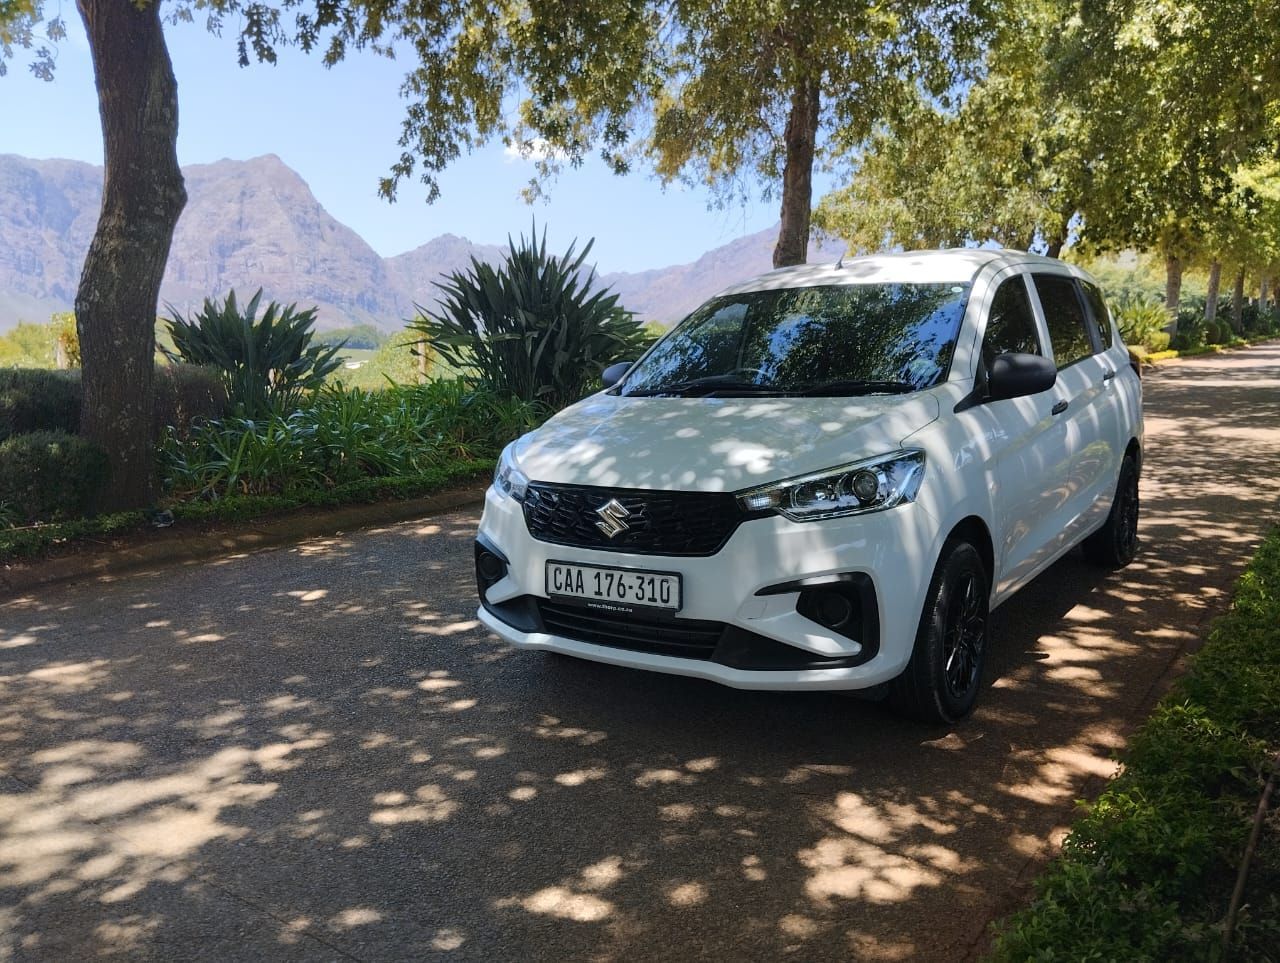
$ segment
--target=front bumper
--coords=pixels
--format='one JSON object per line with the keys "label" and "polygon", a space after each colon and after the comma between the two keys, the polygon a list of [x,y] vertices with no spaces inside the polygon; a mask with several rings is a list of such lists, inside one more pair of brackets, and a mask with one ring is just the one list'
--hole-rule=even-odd
{"label": "front bumper", "polygon": [[[489,489],[478,536],[479,544],[505,561],[497,578],[478,577],[483,600],[477,617],[494,632],[517,647],[552,651],[606,663],[706,679],[739,688],[766,690],[833,690],[866,688],[898,676],[911,655],[925,592],[940,545],[936,523],[919,505],[904,505],[884,512],[801,524],[777,516],[743,522],[715,556],[671,557],[593,550],[538,541],[528,532],[520,503]],[[576,631],[573,637],[549,631],[538,615],[546,599],[544,575],[547,560],[681,573],[685,604],[672,625],[724,624],[722,643],[696,659],[673,654],[663,645],[632,647],[614,638],[606,645],[591,640],[590,631]],[[861,597],[868,608],[857,631],[835,631],[796,610],[805,589],[795,583],[830,583],[836,580],[871,587]]]}

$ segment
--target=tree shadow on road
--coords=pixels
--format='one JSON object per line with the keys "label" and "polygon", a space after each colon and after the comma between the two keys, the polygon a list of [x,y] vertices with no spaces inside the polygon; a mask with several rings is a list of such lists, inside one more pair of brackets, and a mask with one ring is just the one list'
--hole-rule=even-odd
{"label": "tree shadow on road", "polygon": [[1012,907],[1090,778],[1111,773],[1113,753],[1154,696],[1162,675],[1204,631],[1280,501],[1280,441],[1272,389],[1229,377],[1221,365],[1172,371],[1148,382],[1151,431],[1144,484],[1143,554],[1123,572],[1099,573],[1073,552],[997,612],[988,684],[976,716],[951,730],[920,727],[845,696],[744,693],[710,684],[507,649],[475,622],[469,557],[476,518],[462,514],[167,572],[56,589],[0,606],[0,958],[64,959],[108,955],[304,958],[615,959],[960,959],[974,951],[991,916]]}

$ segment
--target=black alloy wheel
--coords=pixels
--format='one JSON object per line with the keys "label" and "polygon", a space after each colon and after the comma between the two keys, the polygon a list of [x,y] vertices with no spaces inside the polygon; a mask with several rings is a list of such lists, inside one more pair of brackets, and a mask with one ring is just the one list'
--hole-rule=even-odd
{"label": "black alloy wheel", "polygon": [[974,708],[981,686],[989,633],[989,607],[990,579],[981,555],[973,545],[963,540],[950,540],[943,548],[927,593],[911,658],[902,674],[890,684],[889,704],[905,714],[926,722],[952,724],[967,716]]}
{"label": "black alloy wheel", "polygon": [[1140,513],[1139,475],[1135,458],[1128,454],[1123,460],[1117,483],[1116,492],[1107,520],[1101,528],[1086,539],[1083,545],[1085,554],[1089,561],[1108,568],[1120,568],[1129,564],[1136,555],[1139,543],[1138,528]]}

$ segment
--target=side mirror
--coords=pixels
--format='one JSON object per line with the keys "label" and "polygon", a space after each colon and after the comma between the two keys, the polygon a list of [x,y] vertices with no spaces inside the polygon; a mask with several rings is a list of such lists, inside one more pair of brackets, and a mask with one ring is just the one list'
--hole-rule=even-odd
{"label": "side mirror", "polygon": [[1037,394],[1051,388],[1056,382],[1057,371],[1053,362],[1038,355],[1019,353],[1006,353],[996,357],[990,367],[987,377],[987,395],[990,400],[1009,399]]}
{"label": "side mirror", "polygon": [[633,365],[634,361],[626,361],[616,363],[604,369],[601,375],[601,381],[605,389],[611,388],[619,382],[627,373]]}

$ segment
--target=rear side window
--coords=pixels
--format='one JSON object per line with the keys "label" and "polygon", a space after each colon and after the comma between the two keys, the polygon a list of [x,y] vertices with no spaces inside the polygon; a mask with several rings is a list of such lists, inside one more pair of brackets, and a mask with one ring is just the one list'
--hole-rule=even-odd
{"label": "rear side window", "polygon": [[1016,276],[1004,281],[997,290],[992,301],[982,346],[983,361],[989,367],[998,355],[1006,353],[1023,353],[1043,355],[1042,349],[1024,277]]}
{"label": "rear side window", "polygon": [[1093,345],[1082,304],[1073,279],[1067,276],[1038,274],[1033,276],[1034,282],[1044,313],[1057,368],[1062,369],[1093,354]]}
{"label": "rear side window", "polygon": [[1098,336],[1098,343],[1103,346],[1104,350],[1112,344],[1112,339],[1111,321],[1108,310],[1100,290],[1093,284],[1081,281],[1080,286],[1090,310],[1091,320]]}

